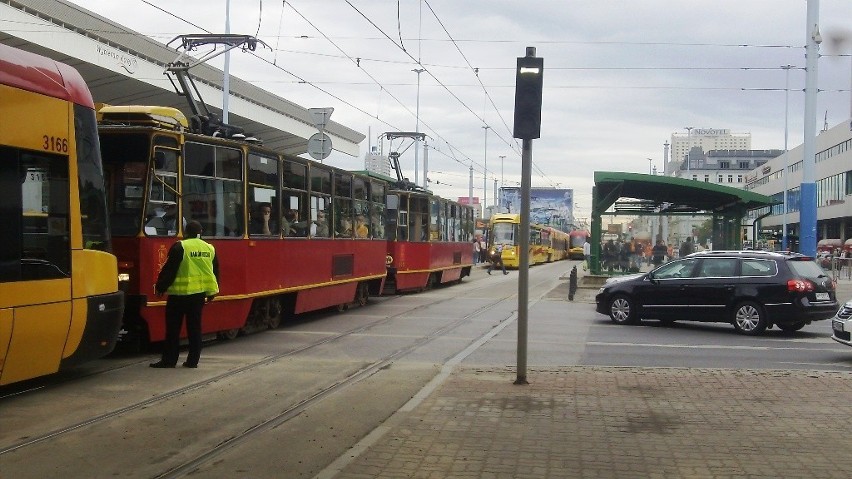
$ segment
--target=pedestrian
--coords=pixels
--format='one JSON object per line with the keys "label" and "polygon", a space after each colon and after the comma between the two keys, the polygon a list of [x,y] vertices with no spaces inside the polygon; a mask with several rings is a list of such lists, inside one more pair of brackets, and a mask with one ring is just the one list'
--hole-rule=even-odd
{"label": "pedestrian", "polygon": [[481,248],[482,244],[481,246],[480,237],[478,236],[474,238],[473,243],[473,260],[474,264],[475,264],[479,263]]}
{"label": "pedestrian", "polygon": [[202,228],[200,223],[193,220],[188,223],[185,230],[187,239],[176,242],[169,251],[168,257],[159,274],[155,287],[155,293],[158,297],[168,292],[165,312],[166,336],[160,361],[149,365],[154,368],[174,368],[178,362],[180,342],[180,330],[185,316],[188,345],[188,355],[183,367],[196,368],[199,362],[202,344],[202,330],[201,326],[202,310],[205,303],[212,301],[219,291],[218,281],[219,269],[214,247],[200,238]]}
{"label": "pedestrian", "polygon": [[655,267],[661,265],[667,253],[667,248],[662,240],[658,240],[657,244],[653,247],[652,252],[652,261]]}
{"label": "pedestrian", "polygon": [[590,244],[587,236],[586,239],[583,245],[583,255],[585,263],[584,268],[584,270],[588,268],[590,265],[590,257],[591,255]]}
{"label": "pedestrian", "polygon": [[679,257],[683,258],[684,257],[694,252],[693,242],[691,237],[687,237],[685,242],[681,246],[679,250]]}
{"label": "pedestrian", "polygon": [[484,238],[481,234],[478,239],[479,247],[479,262],[484,263],[488,260],[487,257],[488,249]]}
{"label": "pedestrian", "polygon": [[486,272],[490,275],[493,268],[498,266],[501,268],[504,275],[508,274],[505,267],[502,257],[503,245],[497,244],[499,245],[495,245],[495,249],[491,255],[491,261]]}

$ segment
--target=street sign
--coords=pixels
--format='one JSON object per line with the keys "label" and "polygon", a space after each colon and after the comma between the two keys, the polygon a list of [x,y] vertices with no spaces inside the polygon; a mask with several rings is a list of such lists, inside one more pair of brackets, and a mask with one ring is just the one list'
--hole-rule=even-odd
{"label": "street sign", "polygon": [[320,160],[327,158],[330,154],[332,149],[332,142],[330,137],[323,133],[316,133],[310,137],[308,141],[308,152],[311,157],[315,159]]}
{"label": "street sign", "polygon": [[319,130],[324,130],[335,108],[329,107],[325,108],[309,108],[308,110],[315,125]]}

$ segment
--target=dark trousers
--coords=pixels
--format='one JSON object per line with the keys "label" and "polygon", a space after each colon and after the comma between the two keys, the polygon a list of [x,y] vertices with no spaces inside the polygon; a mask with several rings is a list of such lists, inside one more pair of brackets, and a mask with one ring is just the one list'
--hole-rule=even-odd
{"label": "dark trousers", "polygon": [[200,358],[202,343],[201,323],[202,311],[206,297],[204,293],[189,295],[168,295],[165,313],[166,327],[166,336],[162,356],[162,362],[174,366],[178,361],[180,345],[180,332],[184,316],[186,317],[186,325],[188,344],[188,355],[186,361],[187,365],[197,365]]}
{"label": "dark trousers", "polygon": [[502,271],[505,275],[506,269],[504,264],[502,260],[502,258],[493,258],[489,265],[487,269],[488,274],[490,274],[492,270],[493,269],[498,267],[502,269]]}

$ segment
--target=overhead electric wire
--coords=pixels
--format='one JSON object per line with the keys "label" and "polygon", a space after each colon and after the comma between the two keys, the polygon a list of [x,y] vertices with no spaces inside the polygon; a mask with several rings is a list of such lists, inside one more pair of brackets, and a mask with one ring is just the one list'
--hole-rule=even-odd
{"label": "overhead electric wire", "polygon": [[[391,97],[411,115],[417,116],[407,105],[389,91],[382,82],[377,79],[360,65],[358,61],[346,52],[338,45],[328,37],[315,25],[303,15],[290,3],[285,0],[282,2],[287,5],[309,25],[313,28],[325,38],[342,54],[356,66],[360,70],[366,74],[371,80]],[[440,139],[450,144],[433,128],[423,121],[425,127],[434,133],[435,137]]]}

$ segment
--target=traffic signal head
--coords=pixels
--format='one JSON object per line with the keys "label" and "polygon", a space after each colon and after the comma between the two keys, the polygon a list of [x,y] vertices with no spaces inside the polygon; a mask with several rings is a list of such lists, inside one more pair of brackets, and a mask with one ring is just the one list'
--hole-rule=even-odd
{"label": "traffic signal head", "polygon": [[531,139],[540,138],[541,111],[543,78],[543,58],[535,57],[535,47],[527,47],[527,56],[517,58],[514,124],[513,137],[521,139]]}

